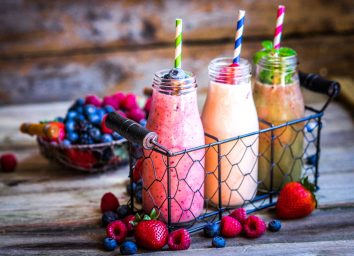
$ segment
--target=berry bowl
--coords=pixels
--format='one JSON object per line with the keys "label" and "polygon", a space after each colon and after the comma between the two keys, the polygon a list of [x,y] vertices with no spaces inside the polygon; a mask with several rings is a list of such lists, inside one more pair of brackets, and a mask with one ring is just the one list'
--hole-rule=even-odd
{"label": "berry bowl", "polygon": [[42,155],[49,160],[68,168],[90,173],[106,171],[114,169],[122,165],[127,164],[129,158],[128,149],[128,145],[125,139],[122,139],[110,142],[87,145],[72,145],[68,146],[49,142],[40,137],[37,137],[37,142]]}
{"label": "berry bowl", "polygon": [[[50,121],[42,121],[38,123],[23,123],[20,128],[21,132],[32,136],[36,135],[39,148],[42,155],[53,162],[59,163],[65,167],[90,173],[115,169],[119,166],[128,163],[129,156],[128,149],[128,143],[119,133],[106,127],[105,120],[109,113],[116,112],[122,115],[130,118],[144,126],[145,125],[151,99],[145,100],[140,98],[133,94],[125,94],[118,92],[110,96],[106,96],[102,99],[94,95],[89,95],[84,98],[77,99],[68,109],[65,116],[56,118]],[[132,150],[136,150],[133,146]]]}

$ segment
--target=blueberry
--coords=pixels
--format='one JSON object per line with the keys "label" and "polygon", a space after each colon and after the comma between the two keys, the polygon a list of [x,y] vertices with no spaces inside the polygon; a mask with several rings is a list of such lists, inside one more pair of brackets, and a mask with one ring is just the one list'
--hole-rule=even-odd
{"label": "blueberry", "polygon": [[78,106],[83,106],[85,102],[85,99],[83,98],[78,98],[77,100],[76,98],[75,105]]}
{"label": "blueberry", "polygon": [[272,220],[272,221],[268,223],[268,230],[272,232],[278,232],[281,228],[281,222],[278,220]]}
{"label": "blueberry", "polygon": [[71,143],[68,139],[64,139],[61,143],[61,145],[65,147],[68,147],[72,144]]}
{"label": "blueberry", "polygon": [[102,216],[101,221],[102,219],[102,225],[105,227],[110,223],[116,220],[118,220],[118,216],[117,213],[116,213],[112,211],[109,211],[105,212]]}
{"label": "blueberry", "polygon": [[317,157],[315,153],[314,155],[308,156],[306,159],[306,164],[308,165],[312,165],[313,167],[316,163]]}
{"label": "blueberry", "polygon": [[141,204],[142,202],[142,190],[138,190],[135,192],[135,196],[137,203]]}
{"label": "blueberry", "polygon": [[134,242],[130,241],[126,241],[122,243],[120,247],[120,253],[123,255],[132,255],[136,253],[137,253],[137,246]]}
{"label": "blueberry", "polygon": [[64,122],[64,118],[62,117],[56,117],[55,120],[57,122],[62,122],[63,123]]}
{"label": "blueberry", "polygon": [[105,142],[104,143],[108,142],[112,142],[113,140],[112,136],[109,134],[103,134],[101,137],[101,142]]}
{"label": "blueberry", "polygon": [[177,68],[174,68],[170,70],[168,74],[170,79],[182,79],[186,78],[186,76],[185,72],[181,69]]}
{"label": "blueberry", "polygon": [[115,110],[112,106],[108,105],[107,104],[104,108],[107,113],[115,112]]}
{"label": "blueberry", "polygon": [[129,185],[128,183],[126,188],[127,190],[127,194],[130,195],[131,195],[131,191],[133,191],[134,194],[136,190],[136,184],[134,181],[131,185],[129,182]]}
{"label": "blueberry", "polygon": [[118,245],[116,241],[117,240],[115,240],[111,238],[106,237],[104,240],[104,248],[108,251],[112,251],[116,249]]}
{"label": "blueberry", "polygon": [[119,140],[123,138],[119,133],[115,132],[114,133],[113,131],[112,136],[114,140]]}
{"label": "blueberry", "polygon": [[205,226],[203,230],[204,230],[204,233],[205,237],[209,237],[210,238],[215,237],[219,235],[220,235],[220,225],[217,223],[208,223],[207,226]]}
{"label": "blueberry", "polygon": [[82,106],[79,106],[75,108],[76,112],[79,114],[83,114],[84,112],[84,110]]}
{"label": "blueberry", "polygon": [[70,131],[66,134],[66,138],[71,142],[74,143],[78,141],[79,137],[79,135],[75,132]]}
{"label": "blueberry", "polygon": [[146,119],[143,119],[139,122],[141,126],[146,127],[147,121]]}
{"label": "blueberry", "polygon": [[71,110],[69,111],[68,112],[66,116],[67,119],[75,119],[77,116],[78,114],[79,113],[73,110]]}
{"label": "blueberry", "polygon": [[89,115],[88,116],[88,120],[93,124],[97,125],[101,123],[101,119],[103,119],[97,114],[91,114]]}
{"label": "blueberry", "polygon": [[118,207],[117,212],[119,219],[122,219],[131,214],[132,214],[131,208],[127,205],[120,205],[122,206]]}
{"label": "blueberry", "polygon": [[212,246],[217,248],[221,248],[225,247],[226,243],[225,239],[223,237],[217,236],[213,238],[212,241]]}
{"label": "blueberry", "polygon": [[75,119],[77,121],[84,121],[85,120],[85,116],[81,114],[78,114]]}
{"label": "blueberry", "polygon": [[101,133],[99,129],[97,128],[92,128],[89,132],[90,137],[94,139],[95,141],[99,142],[101,138]]}
{"label": "blueberry", "polygon": [[88,104],[89,105],[85,105],[84,108],[84,112],[86,116],[88,116],[94,114],[95,114],[96,110],[96,107],[92,105]]}
{"label": "blueberry", "polygon": [[141,179],[137,182],[136,187],[136,191],[142,191],[143,184],[142,183],[142,179]]}
{"label": "blueberry", "polygon": [[76,124],[74,120],[70,119],[66,121],[65,126],[67,132],[74,131],[76,126]]}
{"label": "blueberry", "polygon": [[102,121],[103,116],[107,113],[106,112],[104,108],[100,108],[96,110],[96,114],[100,116],[100,117]]}

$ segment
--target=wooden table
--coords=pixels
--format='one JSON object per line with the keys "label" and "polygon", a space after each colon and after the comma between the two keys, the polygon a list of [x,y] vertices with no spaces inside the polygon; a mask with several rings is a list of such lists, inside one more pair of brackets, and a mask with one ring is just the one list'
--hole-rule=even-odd
{"label": "wooden table", "polygon": [[[15,173],[0,173],[0,255],[115,255],[119,252],[105,252],[102,247],[102,241],[106,231],[100,227],[99,201],[104,192],[111,191],[118,195],[121,202],[126,201],[125,188],[127,180],[127,167],[122,168],[116,171],[99,174],[85,174],[67,170],[49,163],[39,154],[33,139],[18,134],[16,130],[21,121],[35,121],[46,118],[52,118],[59,113],[63,113],[68,103],[7,107],[0,109],[0,153],[10,151],[15,152],[20,162]],[[277,233],[267,233],[259,239],[253,240],[242,238],[228,239],[226,249],[211,249],[211,241],[198,234],[193,234],[191,248],[187,251],[175,252],[174,255],[205,255],[210,253],[220,255],[318,255],[331,254],[350,255],[354,254],[354,131],[353,116],[340,103],[332,103],[324,116],[320,170],[321,175],[319,181],[320,190],[317,194],[320,207],[309,217],[300,220],[284,221],[282,230]],[[268,221],[275,216],[272,208],[258,213]],[[154,253],[163,255],[166,251]],[[315,103],[316,107],[321,103]]]}

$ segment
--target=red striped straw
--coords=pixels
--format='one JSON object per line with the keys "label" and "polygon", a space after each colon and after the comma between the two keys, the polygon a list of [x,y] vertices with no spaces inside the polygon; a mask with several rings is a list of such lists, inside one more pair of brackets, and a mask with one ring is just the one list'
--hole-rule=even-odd
{"label": "red striped straw", "polygon": [[278,6],[277,17],[276,26],[274,35],[274,39],[273,43],[274,49],[278,49],[280,48],[280,44],[282,32],[282,28],[284,19],[285,11],[285,6],[281,5]]}

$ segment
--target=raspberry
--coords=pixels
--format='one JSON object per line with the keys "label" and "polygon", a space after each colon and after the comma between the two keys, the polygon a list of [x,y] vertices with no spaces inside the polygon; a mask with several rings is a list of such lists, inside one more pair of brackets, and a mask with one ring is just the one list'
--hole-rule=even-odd
{"label": "raspberry", "polygon": [[242,229],[242,225],[235,219],[229,216],[224,216],[221,221],[221,233],[223,237],[235,237],[241,233]]}
{"label": "raspberry", "polygon": [[126,216],[126,217],[122,219],[123,223],[126,225],[127,231],[128,233],[134,230],[132,229],[134,228],[132,224],[129,222],[134,221],[135,217],[134,215],[130,215]]}
{"label": "raspberry", "polygon": [[242,224],[246,221],[247,217],[247,214],[245,209],[243,208],[239,208],[235,210],[228,215],[230,216],[237,220]]}
{"label": "raspberry", "polygon": [[119,108],[120,103],[117,99],[116,97],[112,96],[105,96],[103,99],[102,103],[102,107],[107,106],[111,106],[115,109],[118,110]]}
{"label": "raspberry", "polygon": [[137,101],[136,100],[136,96],[133,94],[127,94],[123,101],[122,100],[121,107],[122,107],[127,110],[130,110],[138,107]]}
{"label": "raspberry", "polygon": [[138,107],[131,109],[127,112],[127,117],[139,123],[141,120],[145,119],[146,115],[144,111]]}
{"label": "raspberry", "polygon": [[114,97],[119,104],[118,107],[118,109],[121,107],[122,103],[125,98],[125,95],[121,92],[119,92],[112,95],[112,97]]}
{"label": "raspberry", "polygon": [[191,243],[191,240],[189,232],[185,229],[178,229],[178,230],[171,232],[168,239],[168,245],[169,249],[174,250],[185,250],[189,248]]}
{"label": "raspberry", "polygon": [[0,161],[1,171],[4,172],[13,172],[15,169],[17,165],[17,160],[15,155],[13,154],[5,154],[0,157]]}
{"label": "raspberry", "polygon": [[256,216],[249,216],[243,225],[243,229],[246,236],[246,237],[251,238],[256,238],[261,236],[266,230],[266,225],[264,221],[260,218]]}
{"label": "raspberry", "polygon": [[109,211],[116,211],[116,210],[119,206],[119,202],[117,198],[113,193],[109,192],[107,193],[105,193],[101,199],[101,212],[103,213]]}
{"label": "raspberry", "polygon": [[108,134],[112,134],[113,132],[114,131],[108,128],[107,127],[105,121],[106,123],[107,114],[105,115],[104,116],[101,123],[101,128],[102,132]]}
{"label": "raspberry", "polygon": [[126,226],[122,221],[118,220],[113,222],[112,222],[109,224],[108,225],[106,231],[108,237],[113,239],[120,243],[122,243],[125,239],[127,235],[127,230]]}
{"label": "raspberry", "polygon": [[91,104],[92,105],[96,107],[100,107],[102,105],[101,101],[97,96],[93,95],[89,95],[85,97],[85,105]]}

